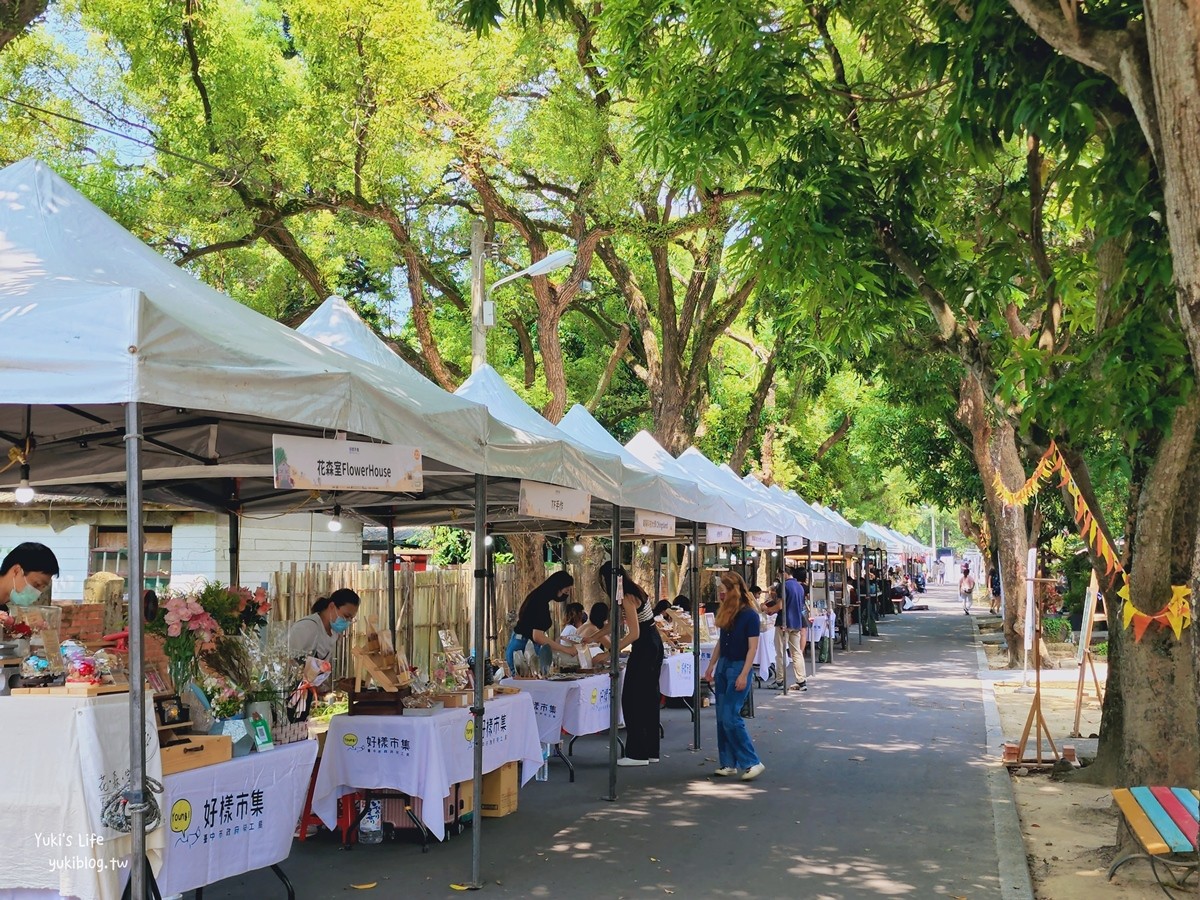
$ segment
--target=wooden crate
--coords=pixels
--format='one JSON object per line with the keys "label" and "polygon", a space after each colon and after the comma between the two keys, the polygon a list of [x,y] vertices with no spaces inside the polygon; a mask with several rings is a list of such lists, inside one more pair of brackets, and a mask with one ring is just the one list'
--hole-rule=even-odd
{"label": "wooden crate", "polygon": [[519,786],[518,765],[516,761],[510,762],[491,772],[484,774],[481,807],[481,815],[485,817],[502,817],[517,811]]}
{"label": "wooden crate", "polygon": [[166,775],[227,761],[232,758],[232,738],[227,735],[207,735],[203,736],[191,736],[187,743],[179,744],[161,748],[162,774]]}
{"label": "wooden crate", "polygon": [[405,687],[398,690],[353,690],[348,693],[349,703],[348,714],[352,716],[369,715],[401,715],[403,711],[402,700],[411,694],[411,687]]}

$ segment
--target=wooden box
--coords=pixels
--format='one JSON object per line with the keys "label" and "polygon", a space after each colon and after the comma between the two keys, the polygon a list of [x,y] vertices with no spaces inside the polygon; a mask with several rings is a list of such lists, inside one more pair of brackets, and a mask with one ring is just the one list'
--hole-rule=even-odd
{"label": "wooden box", "polygon": [[411,694],[411,687],[406,686],[397,690],[356,690],[349,692],[348,714],[352,716],[365,715],[401,715],[403,711],[403,699]]}
{"label": "wooden box", "polygon": [[443,702],[445,708],[469,708],[473,701],[474,695],[474,691],[456,691],[443,694],[435,695],[435,698]]}
{"label": "wooden box", "polygon": [[160,750],[163,774],[168,775],[230,760],[232,756],[232,738],[227,735],[207,735],[203,736],[191,736],[186,743],[164,747]]}
{"label": "wooden box", "polygon": [[519,786],[518,765],[516,761],[505,764],[499,768],[483,776],[481,815],[485,817],[502,817],[517,811]]}

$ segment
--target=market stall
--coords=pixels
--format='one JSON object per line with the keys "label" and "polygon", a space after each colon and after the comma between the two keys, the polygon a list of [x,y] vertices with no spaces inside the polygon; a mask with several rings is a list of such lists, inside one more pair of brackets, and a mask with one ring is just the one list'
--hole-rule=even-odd
{"label": "market stall", "polygon": [[[427,715],[337,715],[331,719],[313,793],[312,810],[331,830],[337,826],[337,798],[361,790],[393,790],[421,800],[421,819],[428,832],[441,841],[445,836],[443,802],[455,785],[472,779],[475,725],[468,708],[435,710]],[[512,761],[522,763],[521,784],[529,781],[544,762],[533,703],[528,694],[499,695],[488,702],[481,723],[484,773],[489,773]]]}

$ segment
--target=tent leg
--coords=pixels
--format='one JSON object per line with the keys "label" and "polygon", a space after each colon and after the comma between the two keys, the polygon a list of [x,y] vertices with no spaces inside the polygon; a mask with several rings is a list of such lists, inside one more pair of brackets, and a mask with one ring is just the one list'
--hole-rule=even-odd
{"label": "tent leg", "polygon": [[691,599],[693,628],[693,671],[694,675],[693,712],[694,733],[693,738],[693,749],[698,751],[701,747],[701,729],[699,711],[701,707],[700,636],[700,619],[699,592],[698,588],[699,566],[698,524],[693,521],[690,549],[687,557],[689,566],[688,573],[689,594]]}
{"label": "tent leg", "polygon": [[487,549],[486,544],[487,476],[477,474],[475,478],[475,491],[474,550],[473,555],[475,584],[474,603],[474,700],[471,712],[473,719],[473,807],[471,864],[472,868],[470,886],[473,890],[482,888],[481,865],[482,807],[484,686],[486,674],[486,665],[484,620],[487,592]]}
{"label": "tent leg", "polygon": [[393,647],[398,646],[397,640],[398,634],[396,602],[395,566],[396,562],[395,545],[395,532],[394,517],[389,516],[387,520],[387,552],[385,557],[387,569],[387,583],[388,613]]}
{"label": "tent leg", "polygon": [[229,549],[229,585],[236,588],[240,582],[240,518],[238,509],[231,508],[228,513]]}
{"label": "tent leg", "polygon": [[609,790],[606,799],[614,802],[617,797],[617,766],[620,689],[619,649],[622,598],[618,593],[619,580],[616,574],[620,565],[621,555],[620,548],[621,508],[615,504],[612,509],[612,581],[609,586],[611,643],[610,660],[610,718],[609,741]]}
{"label": "tent leg", "polygon": [[[143,667],[144,566],[142,524],[141,421],[139,404],[132,402],[125,405],[125,434],[128,555],[129,635],[129,718],[130,774],[126,799],[130,816],[132,848],[130,857],[137,862],[146,858],[145,814],[145,717]],[[147,867],[136,863],[131,868],[130,888],[132,900],[144,900],[151,896],[152,879],[147,883]]]}

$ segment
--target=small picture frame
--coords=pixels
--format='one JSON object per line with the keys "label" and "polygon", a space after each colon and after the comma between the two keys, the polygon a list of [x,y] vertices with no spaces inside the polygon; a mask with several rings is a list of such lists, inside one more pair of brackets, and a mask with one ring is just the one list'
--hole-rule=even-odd
{"label": "small picture frame", "polygon": [[160,726],[174,725],[189,721],[190,713],[188,707],[183,703],[178,695],[170,695],[155,700],[155,707],[156,715]]}
{"label": "small picture frame", "polygon": [[164,694],[168,692],[168,688],[162,675],[156,666],[145,666],[145,677],[153,692],[157,694]]}

